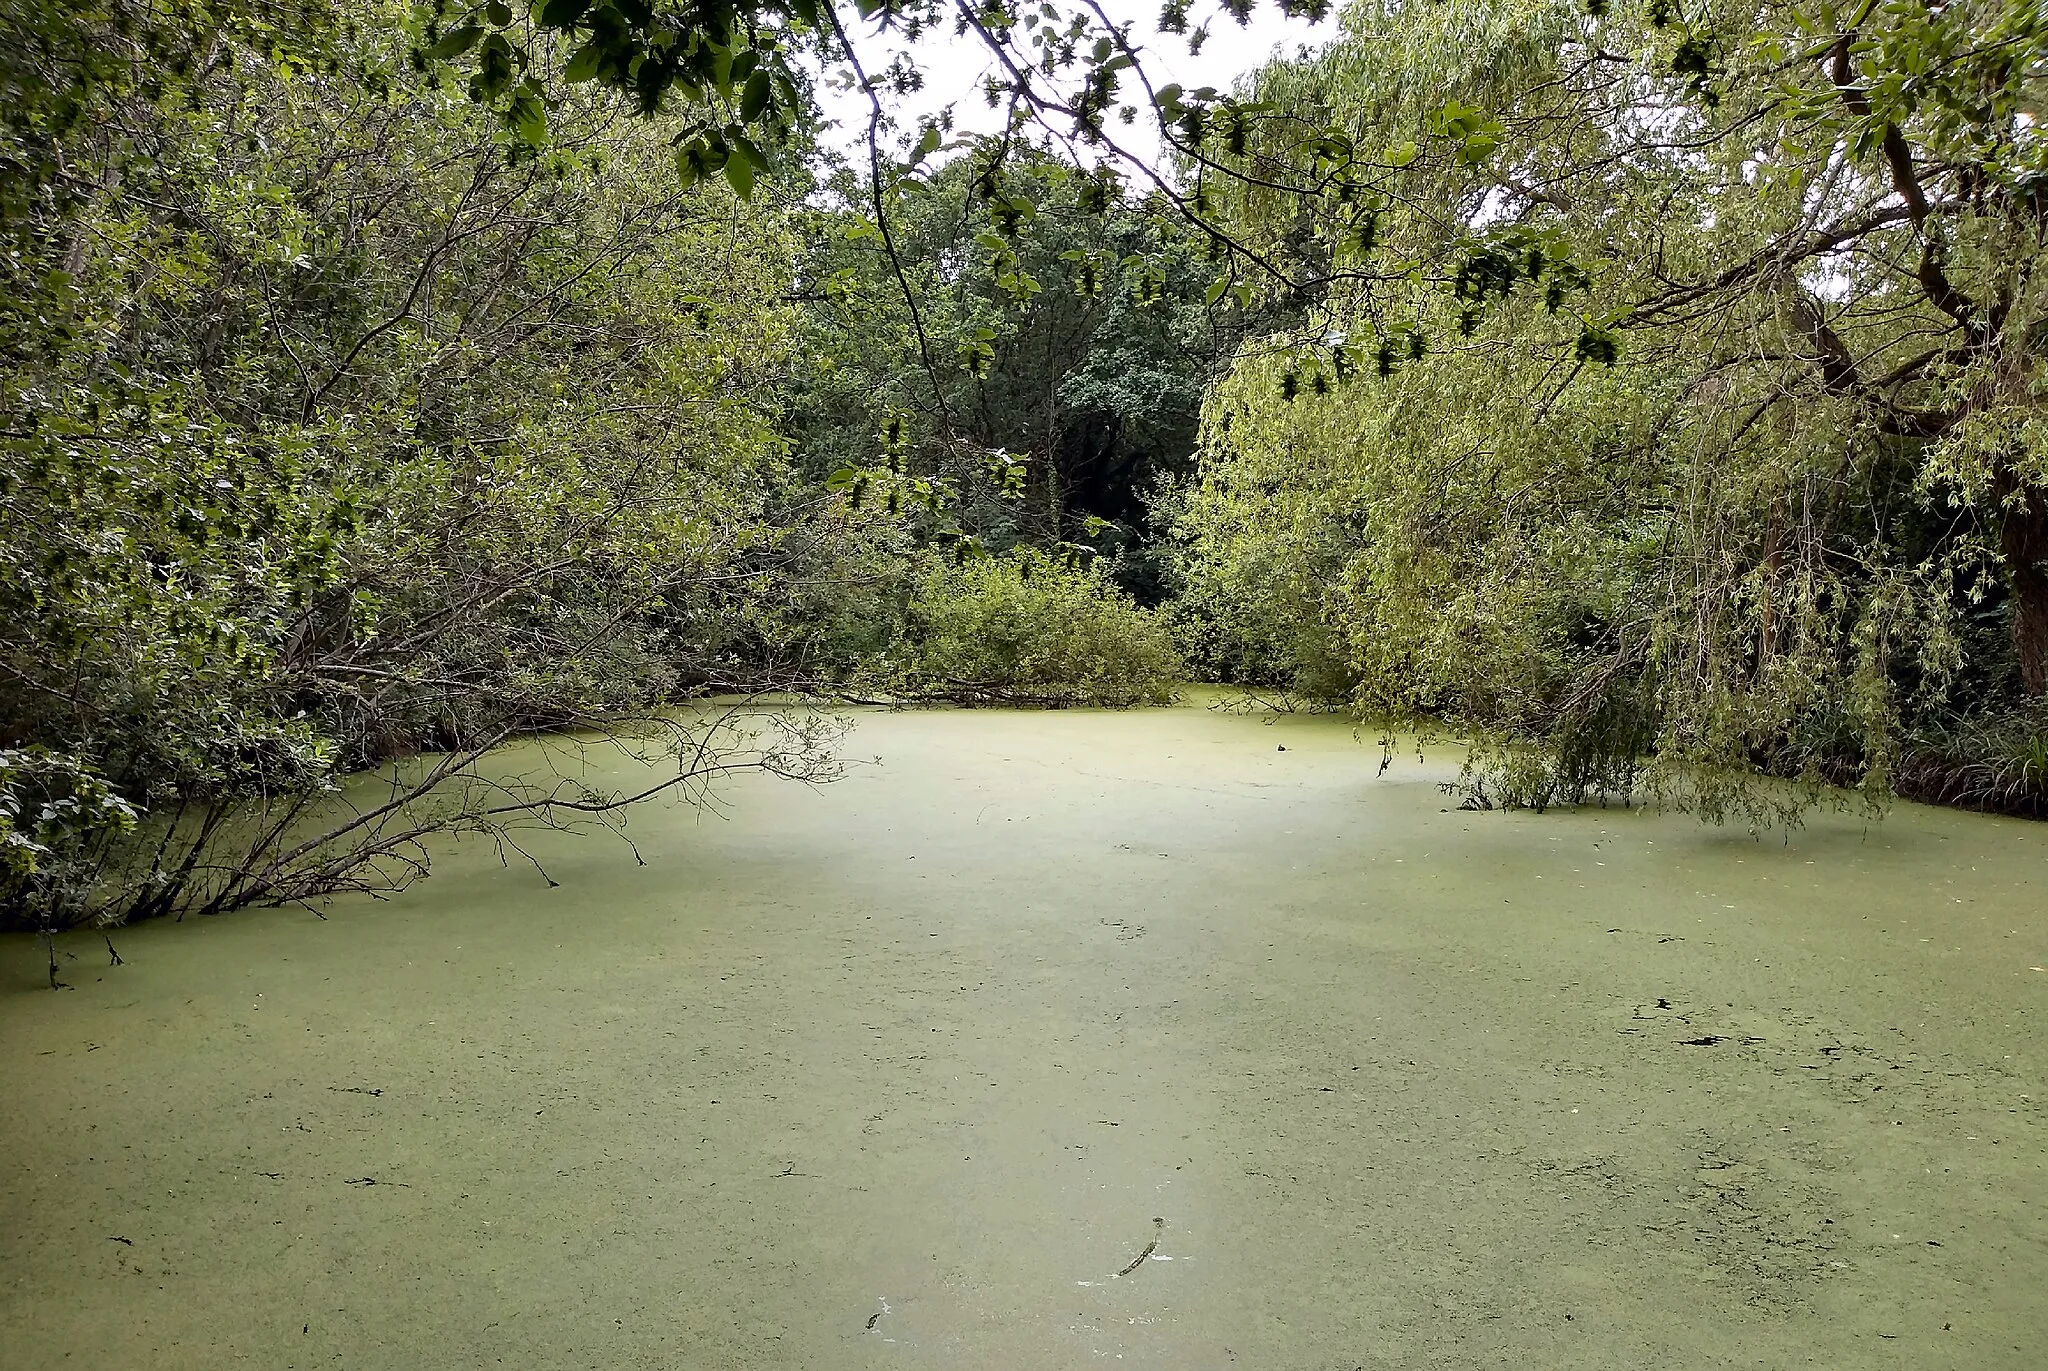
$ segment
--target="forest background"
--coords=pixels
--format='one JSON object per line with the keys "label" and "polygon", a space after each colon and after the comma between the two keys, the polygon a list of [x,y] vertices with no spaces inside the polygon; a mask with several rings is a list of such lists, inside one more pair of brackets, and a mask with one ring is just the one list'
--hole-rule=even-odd
{"label": "forest background", "polygon": [[[2048,814],[2048,136],[2048,17],[2036,0],[1745,3],[1663,0],[1356,0],[1321,44],[1220,91],[1153,83],[1147,52],[1227,40],[1246,3],[1116,17],[1094,3],[556,0],[422,6],[385,0],[4,0],[0,24],[0,920],[41,931],[399,886],[425,872],[429,835],[611,821],[629,804],[750,767],[816,781],[835,769],[834,700],[1115,706],[1164,701],[1184,678],[1237,683],[1271,708],[1351,709],[1371,724],[1463,739],[1465,803],[1542,806],[1636,796],[1758,826],[1900,795],[2022,814]],[[983,45],[991,64],[974,127],[919,98],[917,65],[880,42],[941,27]],[[493,764],[507,740],[538,736],[662,759],[659,779],[636,793],[596,790],[573,765],[536,779]],[[869,113],[851,158],[822,140],[819,72]]]}

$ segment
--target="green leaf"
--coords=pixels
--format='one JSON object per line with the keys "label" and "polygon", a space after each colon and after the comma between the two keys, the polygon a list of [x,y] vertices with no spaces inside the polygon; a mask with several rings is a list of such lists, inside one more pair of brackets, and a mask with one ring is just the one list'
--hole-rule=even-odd
{"label": "green leaf", "polygon": [[1385,154],[1386,160],[1394,167],[1405,167],[1414,161],[1420,152],[1417,145],[1412,139],[1390,147]]}
{"label": "green leaf", "polygon": [[510,25],[513,17],[510,7],[502,0],[489,0],[484,9],[485,16],[489,23],[501,29]]}
{"label": "green leaf", "polygon": [[727,158],[724,167],[725,178],[734,192],[742,199],[750,199],[754,184],[754,169],[751,159],[742,149],[744,155]]}
{"label": "green leaf", "polygon": [[494,102],[512,87],[514,75],[514,52],[505,35],[493,32],[484,40],[476,58],[476,69],[469,84],[472,98],[485,103]]}
{"label": "green leaf", "polygon": [[768,156],[756,143],[735,128],[726,130],[726,140],[740,155],[740,159],[746,162],[754,172],[764,173],[769,170],[770,164]]}
{"label": "green leaf", "polygon": [[1204,305],[1214,305],[1231,286],[1231,277],[1227,273],[1214,279],[1205,291],[1204,300]]}
{"label": "green leaf", "polygon": [[463,55],[476,45],[483,33],[482,26],[473,23],[462,26],[446,34],[428,50],[428,55],[436,59],[446,60]]}
{"label": "green leaf", "polygon": [[754,123],[770,105],[771,83],[769,75],[765,70],[756,70],[747,79],[740,103],[740,115],[743,122]]}
{"label": "green leaf", "polygon": [[567,29],[579,21],[590,8],[592,0],[547,0],[541,5],[537,18],[543,28],[559,31]]}
{"label": "green leaf", "polygon": [[605,55],[596,41],[584,46],[571,56],[564,68],[563,74],[564,80],[570,83],[587,82],[596,76]]}
{"label": "green leaf", "polygon": [[548,122],[544,104],[535,96],[523,94],[515,100],[509,114],[509,124],[524,146],[537,149],[547,144]]}
{"label": "green leaf", "polygon": [[974,341],[960,344],[956,350],[962,369],[978,379],[986,378],[995,355],[993,347],[986,342]]}
{"label": "green leaf", "polygon": [[1453,99],[1447,101],[1430,115],[1430,124],[1435,131],[1445,136],[1459,138],[1477,128],[1483,118],[1482,111]]}
{"label": "green leaf", "polygon": [[1458,154],[1460,162],[1469,167],[1476,167],[1488,159],[1499,146],[1501,140],[1489,133],[1479,132],[1471,135],[1462,140]]}

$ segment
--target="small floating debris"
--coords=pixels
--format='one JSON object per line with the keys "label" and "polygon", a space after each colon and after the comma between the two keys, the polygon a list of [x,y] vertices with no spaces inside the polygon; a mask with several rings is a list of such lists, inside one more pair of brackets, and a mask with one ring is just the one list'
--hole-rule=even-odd
{"label": "small floating debris", "polygon": [[1147,1243],[1141,1252],[1124,1267],[1114,1274],[1118,1277],[1128,1276],[1144,1264],[1157,1250],[1160,1238],[1163,1234],[1164,1217],[1154,1216],[1155,1236]]}

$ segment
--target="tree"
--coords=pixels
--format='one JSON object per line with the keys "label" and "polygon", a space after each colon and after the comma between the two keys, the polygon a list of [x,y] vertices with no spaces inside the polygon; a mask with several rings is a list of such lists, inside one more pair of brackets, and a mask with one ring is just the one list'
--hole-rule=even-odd
{"label": "tree", "polygon": [[[2034,5],[1636,7],[1512,4],[1351,9],[1345,39],[1315,60],[1266,72],[1229,209],[1240,238],[1330,261],[1318,307],[1323,329],[1276,365],[1247,363],[1211,416],[1227,473],[1281,441],[1262,417],[1306,447],[1356,442],[1364,505],[1332,514],[1374,573],[1347,557],[1325,609],[1372,702],[1437,706],[1548,750],[1548,779],[1572,794],[1632,775],[1632,749],[1652,739],[1668,776],[1739,778],[1760,768],[1886,784],[1913,732],[1946,710],[1997,711],[2005,688],[2039,699],[2042,676],[2041,262],[2048,150],[2030,117],[2042,90],[2043,19]],[[1292,189],[1330,161],[1324,128],[1399,171],[1310,203]],[[1976,628],[1995,613],[2007,623],[2002,651]],[[1363,376],[1326,402],[1314,392],[1343,376]],[[1204,549],[1221,547],[1199,517],[1188,529]]]}
{"label": "tree", "polygon": [[[393,33],[405,11],[368,7],[303,48],[252,45],[238,30],[216,33],[200,61],[149,90],[112,80],[83,86],[90,116],[44,130],[47,174],[9,207],[0,378],[8,419],[0,453],[0,835],[7,920],[46,927],[404,882],[422,867],[427,832],[602,814],[624,799],[572,784],[507,785],[481,765],[493,745],[518,734],[585,726],[672,755],[668,786],[691,786],[740,764],[816,774],[816,734],[761,744],[740,739],[724,716],[681,721],[658,708],[692,690],[772,681],[802,645],[765,614],[864,535],[788,475],[767,392],[793,339],[782,221],[675,183],[663,128],[592,101],[559,105],[546,151],[521,152],[465,94],[409,71]],[[342,788],[349,773],[383,765],[390,787],[373,802]]]}
{"label": "tree", "polygon": [[1144,536],[1148,488],[1188,470],[1203,387],[1250,325],[1233,303],[1201,300],[1210,272],[1191,245],[1110,184],[1046,152],[974,150],[893,188],[894,252],[920,303],[925,345],[938,364],[928,370],[880,240],[857,211],[827,211],[813,227],[803,277],[812,322],[807,337],[816,363],[791,416],[800,451],[818,474],[873,461],[877,433],[894,420],[907,426],[900,443],[913,468],[946,477],[961,500],[960,528],[998,550],[1021,540],[1051,548],[1076,537],[1100,550],[1133,549]]}

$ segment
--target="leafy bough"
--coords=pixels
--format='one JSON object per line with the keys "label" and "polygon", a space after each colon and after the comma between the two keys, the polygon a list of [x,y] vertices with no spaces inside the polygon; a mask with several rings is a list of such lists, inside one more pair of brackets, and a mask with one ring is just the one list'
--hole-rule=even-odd
{"label": "leafy bough", "polygon": [[[626,831],[627,811],[663,797],[705,809],[719,806],[718,783],[749,772],[820,785],[844,774],[836,747],[848,724],[844,717],[779,695],[747,696],[606,720],[587,720],[581,729],[536,735],[510,749],[520,730],[504,725],[449,753],[395,762],[324,791],[297,789],[274,796],[190,802],[126,830],[103,828],[96,850],[69,854],[63,881],[38,881],[33,861],[10,867],[24,901],[18,911],[44,939],[52,988],[60,985],[55,933],[80,926],[106,930],[137,917],[219,913],[254,905],[298,905],[324,918],[315,903],[343,893],[388,898],[429,873],[435,848],[456,836],[489,840],[506,860],[517,855],[553,887],[556,883],[520,840],[529,831],[608,831],[642,860]],[[610,786],[593,782],[606,768],[605,754],[636,777]]]}

